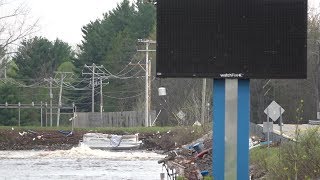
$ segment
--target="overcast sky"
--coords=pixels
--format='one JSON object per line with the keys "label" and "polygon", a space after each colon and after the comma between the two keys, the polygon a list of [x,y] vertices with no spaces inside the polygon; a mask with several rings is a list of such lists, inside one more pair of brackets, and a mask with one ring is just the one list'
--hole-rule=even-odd
{"label": "overcast sky", "polygon": [[[73,45],[80,43],[82,38],[81,27],[98,18],[102,18],[102,14],[111,10],[119,3],[123,0],[15,0],[18,1],[24,1],[31,10],[31,15],[36,18],[39,18],[39,22],[40,30],[37,34],[45,37],[50,40],[54,40],[58,38]],[[309,4],[309,7],[319,7],[320,0],[308,0]]]}
{"label": "overcast sky", "polygon": [[73,45],[80,43],[82,37],[81,28],[85,25],[92,21],[96,20],[98,18],[102,19],[102,14],[107,12],[111,10],[116,7],[118,3],[122,2],[122,0],[25,0],[28,6],[31,10],[31,13],[33,17],[39,18],[39,22],[40,30],[37,34],[45,37],[50,40],[54,40],[58,38],[69,43]]}

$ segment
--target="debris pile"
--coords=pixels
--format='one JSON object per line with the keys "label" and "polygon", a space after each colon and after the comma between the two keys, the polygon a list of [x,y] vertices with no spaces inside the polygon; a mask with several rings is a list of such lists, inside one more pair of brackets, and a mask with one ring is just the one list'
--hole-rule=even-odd
{"label": "debris pile", "polygon": [[196,180],[201,179],[205,176],[212,176],[212,132],[191,143],[176,149],[169,152],[166,157],[158,161],[158,163],[163,165],[166,169],[168,177],[174,179],[179,176],[186,178],[189,180]]}
{"label": "debris pile", "polygon": [[75,146],[79,144],[79,139],[82,138],[83,132],[75,133],[71,131],[67,131],[59,130],[61,131],[53,130],[38,130],[36,131],[28,129],[20,130],[16,130],[12,128],[11,130],[4,130],[0,131],[0,150],[19,150],[42,149],[48,150],[65,149],[70,149]]}

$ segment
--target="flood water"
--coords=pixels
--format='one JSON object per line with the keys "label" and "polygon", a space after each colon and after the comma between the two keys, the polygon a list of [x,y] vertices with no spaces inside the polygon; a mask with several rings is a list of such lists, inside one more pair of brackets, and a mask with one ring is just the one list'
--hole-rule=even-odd
{"label": "flood water", "polygon": [[137,151],[120,151],[122,152],[112,151],[92,150],[86,147],[77,147],[70,150],[44,151],[0,151],[0,179],[11,180],[31,179],[33,180],[64,179],[88,179],[97,180],[101,179],[106,180],[160,180],[160,173],[165,171],[160,164],[156,162],[165,156],[151,152]]}

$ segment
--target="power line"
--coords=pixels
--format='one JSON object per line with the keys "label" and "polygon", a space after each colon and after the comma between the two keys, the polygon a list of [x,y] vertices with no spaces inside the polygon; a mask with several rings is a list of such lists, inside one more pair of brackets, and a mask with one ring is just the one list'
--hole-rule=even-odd
{"label": "power line", "polygon": [[92,81],[91,85],[92,89],[92,112],[94,112],[94,99],[95,93],[94,95],[95,81],[95,75],[101,76],[105,76],[105,72],[104,72],[99,68],[103,68],[103,66],[96,66],[93,62],[92,66],[85,65],[85,68],[89,69],[92,72],[90,73],[86,73],[82,72],[83,75],[91,75],[92,77]]}
{"label": "power line", "polygon": [[137,95],[125,97],[117,97],[106,95],[104,95],[102,96],[110,98],[115,99],[121,99],[119,100],[128,99],[135,98],[143,95],[145,93],[143,92],[138,94]]}

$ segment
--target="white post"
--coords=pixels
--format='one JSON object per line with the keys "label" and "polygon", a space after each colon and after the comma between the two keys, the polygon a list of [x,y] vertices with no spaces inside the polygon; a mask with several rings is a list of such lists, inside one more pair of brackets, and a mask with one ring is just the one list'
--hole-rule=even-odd
{"label": "white post", "polygon": [[206,96],[206,78],[203,79],[203,83],[202,86],[203,84],[202,91],[202,99],[201,114],[201,122],[202,126],[204,125],[205,121],[205,108],[206,102],[205,104]]}
{"label": "white post", "polygon": [[146,49],[142,50],[139,50],[137,51],[146,52],[146,57],[145,62],[146,68],[144,69],[145,71],[145,85],[146,83],[145,92],[145,127],[147,127],[151,125],[151,119],[149,115],[150,108],[151,88],[151,80],[149,76],[150,76],[151,72],[151,67],[149,63],[150,63],[149,58],[149,51],[156,51],[154,50],[149,50],[149,47],[150,43],[157,43],[154,41],[150,40],[146,40],[138,39],[138,42],[145,43],[146,45]]}
{"label": "white post", "polygon": [[103,111],[103,85],[102,87],[103,83],[102,85],[103,80],[102,82],[102,77],[100,77],[100,113],[101,123],[102,121],[103,117],[102,119],[103,115],[102,117]]}
{"label": "white post", "polygon": [[93,67],[92,74],[92,85],[91,83],[92,87],[92,112],[94,112],[94,82],[95,76],[94,78],[95,74],[95,65],[93,62],[92,69]]}
{"label": "white post", "polygon": [[18,106],[18,126],[20,126],[20,109],[21,103],[19,101]]}
{"label": "white post", "polygon": [[72,122],[71,126],[72,124],[72,132],[74,132],[74,123],[76,122],[74,122],[76,118],[76,108],[75,103],[72,103],[73,109],[73,116],[71,124]]}
{"label": "white post", "polygon": [[145,78],[145,84],[146,82],[145,91],[145,127],[148,127],[149,125],[149,59],[148,55],[149,57],[149,51],[148,53],[149,47],[149,42],[146,42],[146,57],[145,64],[146,62]]}
{"label": "white post", "polygon": [[61,78],[60,81],[61,79],[60,86],[59,97],[57,114],[57,127],[59,127],[60,115],[60,109],[62,105],[61,98],[62,100],[62,90],[63,84],[64,74],[61,74]]}
{"label": "white post", "polygon": [[45,116],[46,128],[48,125],[48,123],[47,118],[48,120],[47,113],[47,107],[48,105],[46,101],[45,106]]}
{"label": "white post", "polygon": [[43,108],[42,110],[43,104],[41,100],[41,104],[40,107],[41,105],[40,109],[41,113],[40,111],[41,119],[41,127],[43,127]]}
{"label": "white post", "polygon": [[53,98],[52,89],[52,83],[53,79],[51,76],[49,81],[50,87],[50,93],[49,91],[50,95],[50,125],[52,128],[52,102]]}

